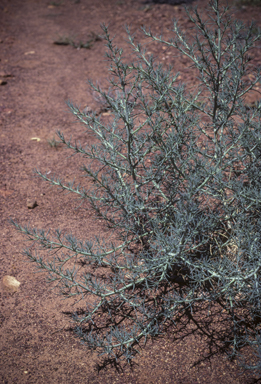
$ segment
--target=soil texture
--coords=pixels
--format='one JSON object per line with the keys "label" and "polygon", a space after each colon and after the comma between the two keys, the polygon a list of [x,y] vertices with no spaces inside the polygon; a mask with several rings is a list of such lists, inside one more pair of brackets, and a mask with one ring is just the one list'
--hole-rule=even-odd
{"label": "soil texture", "polygon": [[[74,180],[84,183],[80,167],[84,161],[82,157],[74,156],[61,144],[57,145],[55,133],[59,129],[67,138],[89,144],[95,138],[75,121],[65,102],[69,100],[83,109],[99,110],[100,106],[89,90],[87,80],[92,79],[106,89],[108,76],[104,42],[97,37],[102,33],[100,23],[108,25],[117,45],[125,49],[127,58],[131,56],[124,25],[129,25],[139,41],[165,65],[173,64],[176,72],[180,72],[181,79],[193,88],[196,84],[196,72],[190,68],[191,62],[162,45],[150,43],[140,30],[141,26],[151,27],[152,31],[170,38],[173,18],[178,18],[181,26],[189,38],[193,36],[188,18],[182,6],[164,3],[138,0],[64,0],[52,2],[41,0],[0,0],[0,232],[0,382],[7,384],[51,383],[76,384],[90,383],[153,384],[194,384],[199,383],[240,384],[261,382],[256,374],[242,371],[235,362],[227,360],[219,347],[218,338],[221,323],[213,310],[202,308],[196,316],[197,321],[182,317],[178,326],[161,337],[147,343],[134,360],[132,365],[111,363],[98,356],[97,351],[90,351],[74,336],[70,314],[74,310],[70,301],[63,300],[56,290],[46,280],[46,274],[41,271],[36,273],[35,265],[31,264],[21,252],[29,245],[25,238],[10,224],[9,217],[23,225],[28,224],[34,227],[54,230],[58,228],[81,239],[93,239],[96,235],[109,236],[109,231],[91,210],[87,203],[80,205],[74,196],[59,192],[34,175],[33,169],[37,168],[49,175],[59,175],[65,181]],[[233,8],[234,17],[248,23],[253,19],[261,26],[261,7],[244,6]],[[251,53],[253,65],[261,65],[261,44]],[[4,276],[12,276],[20,283],[11,291],[6,288]],[[206,12],[207,0],[194,1],[201,13]],[[249,103],[255,102],[260,96],[257,91],[249,96]]]}

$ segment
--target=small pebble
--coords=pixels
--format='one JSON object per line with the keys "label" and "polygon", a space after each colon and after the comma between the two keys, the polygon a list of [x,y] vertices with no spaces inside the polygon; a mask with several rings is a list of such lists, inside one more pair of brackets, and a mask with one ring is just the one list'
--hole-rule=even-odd
{"label": "small pebble", "polygon": [[7,290],[11,292],[16,292],[21,284],[15,277],[7,275],[3,277],[2,282],[3,287]]}
{"label": "small pebble", "polygon": [[0,77],[13,77],[13,75],[11,73],[3,71],[0,71]]}
{"label": "small pebble", "polygon": [[28,209],[34,209],[37,205],[38,207],[37,201],[33,199],[27,199],[27,205]]}

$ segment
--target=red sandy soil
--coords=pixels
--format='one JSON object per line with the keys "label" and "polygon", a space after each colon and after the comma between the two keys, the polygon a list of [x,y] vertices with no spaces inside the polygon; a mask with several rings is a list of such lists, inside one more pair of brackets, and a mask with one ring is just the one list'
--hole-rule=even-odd
{"label": "red sandy soil", "polygon": [[[178,17],[184,31],[189,32],[191,25],[182,6],[144,4],[141,0],[83,0],[79,1],[65,0],[57,4],[42,0],[1,0],[0,5],[0,235],[0,281],[6,275],[14,276],[21,284],[17,292],[11,294],[1,285],[0,298],[0,383],[69,383],[73,384],[92,383],[117,383],[132,384],[165,383],[185,384],[208,383],[231,384],[260,382],[257,375],[241,371],[236,363],[226,360],[214,341],[220,325],[203,310],[198,316],[198,324],[187,318],[181,319],[178,329],[171,331],[165,336],[149,342],[135,359],[132,366],[107,364],[94,352],[87,349],[74,335],[69,314],[73,309],[70,302],[61,300],[56,290],[51,290],[44,272],[36,273],[35,265],[31,264],[21,252],[28,244],[23,236],[8,221],[9,217],[22,224],[30,223],[33,227],[53,230],[57,228],[75,235],[81,239],[92,238],[96,235],[107,236],[108,231],[89,208],[87,204],[79,206],[79,202],[72,196],[61,193],[33,175],[34,168],[61,176],[66,181],[74,179],[82,183],[80,167],[84,159],[76,156],[68,157],[71,153],[61,145],[54,147],[49,144],[58,129],[68,137],[90,143],[94,138],[79,124],[75,124],[73,115],[69,113],[65,101],[70,100],[82,107],[99,108],[88,89],[87,79],[98,80],[101,85],[106,84],[107,74],[104,41],[96,41],[90,49],[77,49],[73,47],[52,44],[60,36],[74,35],[76,40],[85,41],[91,33],[101,34],[100,23],[110,24],[111,35],[116,35],[115,42],[124,48],[128,47],[123,25],[128,24],[143,44],[147,41],[140,31],[142,25],[149,27],[156,33],[162,32],[169,37],[173,18]],[[149,42],[147,49],[156,55],[159,60],[167,64],[174,64],[176,71],[180,71],[182,80],[193,86],[196,74],[188,68],[189,63],[186,58],[174,56],[175,52]],[[240,18],[247,22],[253,19],[261,24],[261,8],[248,7],[234,9],[235,18]],[[261,50],[261,45],[252,54],[253,64],[260,64]],[[207,2],[199,0],[195,4],[204,14]],[[38,205],[33,209],[28,209],[27,199],[35,199]],[[255,101],[259,95],[252,95],[250,101]]]}

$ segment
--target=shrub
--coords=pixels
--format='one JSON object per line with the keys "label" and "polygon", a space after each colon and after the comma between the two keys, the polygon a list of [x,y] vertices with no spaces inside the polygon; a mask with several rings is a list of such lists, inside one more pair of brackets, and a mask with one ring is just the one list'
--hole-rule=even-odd
{"label": "shrub", "polygon": [[[53,237],[44,231],[14,223],[17,228],[42,249],[50,251],[42,258],[30,248],[24,253],[39,268],[49,272],[50,281],[56,281],[65,297],[77,296],[87,304],[83,314],[75,313],[76,333],[89,347],[118,358],[123,356],[129,361],[135,354],[136,346],[140,341],[161,334],[167,325],[175,324],[175,316],[205,303],[218,303],[226,310],[231,322],[232,338],[225,340],[229,356],[240,356],[241,347],[252,346],[256,352],[256,361],[247,368],[261,368],[260,349],[260,284],[261,260],[260,256],[261,162],[261,103],[248,107],[245,102],[245,96],[260,81],[260,69],[252,67],[247,53],[261,37],[253,23],[247,27],[230,16],[229,7],[222,7],[217,0],[209,2],[208,22],[203,21],[197,10],[186,12],[198,31],[192,45],[174,22],[174,38],[168,41],[143,28],[146,36],[185,55],[198,71],[200,84],[193,94],[177,80],[179,74],[173,75],[173,68],[165,69],[137,43],[127,27],[129,42],[137,58],[131,63],[124,63],[123,50],[114,45],[105,25],[103,29],[108,48],[107,57],[110,62],[111,87],[107,93],[90,81],[90,85],[110,109],[112,118],[106,124],[100,116],[90,112],[83,113],[74,104],[68,103],[71,111],[87,130],[95,134],[99,144],[83,147],[65,139],[62,133],[58,132],[59,140],[75,153],[82,155],[90,161],[81,169],[92,182],[93,187],[89,189],[49,177],[37,170],[37,174],[49,183],[89,201],[97,214],[117,236],[114,242],[100,239],[81,241],[58,230]],[[246,314],[244,318],[239,313],[243,307]],[[54,250],[57,255],[51,260]]]}

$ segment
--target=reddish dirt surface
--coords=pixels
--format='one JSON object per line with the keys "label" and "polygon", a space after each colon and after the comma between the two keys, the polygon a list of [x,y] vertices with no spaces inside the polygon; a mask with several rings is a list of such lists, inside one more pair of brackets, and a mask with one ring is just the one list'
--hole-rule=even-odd
{"label": "reddish dirt surface", "polygon": [[[167,335],[147,344],[135,360],[133,366],[108,364],[104,366],[101,358],[81,344],[70,329],[72,325],[68,312],[72,311],[71,303],[62,300],[46,281],[44,272],[35,273],[35,266],[27,262],[21,252],[28,244],[9,222],[8,217],[22,224],[30,223],[34,227],[54,230],[58,228],[71,233],[82,239],[92,238],[96,235],[107,236],[108,231],[89,209],[88,204],[80,206],[73,196],[59,193],[40,179],[33,176],[32,170],[36,168],[59,175],[66,181],[74,179],[82,181],[79,168],[83,161],[79,156],[69,157],[70,152],[60,145],[56,148],[49,145],[57,130],[83,143],[92,141],[94,137],[84,131],[84,127],[75,123],[65,103],[69,99],[83,108],[89,106],[94,109],[98,107],[88,90],[86,80],[90,78],[104,85],[107,77],[104,42],[96,41],[91,49],[76,49],[71,46],[60,46],[52,43],[59,36],[77,35],[76,39],[84,41],[90,33],[101,34],[100,23],[110,24],[111,35],[116,34],[116,43],[127,48],[123,25],[130,24],[142,43],[147,41],[139,30],[142,25],[150,26],[156,33],[162,32],[169,37],[173,18],[178,16],[185,31],[191,26],[182,7],[164,4],[150,5],[143,4],[141,0],[118,1],[114,0],[82,1],[63,0],[60,5],[37,0],[1,0],[0,5],[0,79],[2,83],[0,89],[0,280],[6,275],[14,276],[21,284],[16,293],[10,293],[1,286],[0,299],[0,383],[125,383],[172,383],[179,384],[214,383],[224,384],[261,382],[256,375],[242,372],[235,363],[227,361],[209,335],[218,334],[219,324],[203,310],[198,314],[198,324],[183,318],[178,330],[174,330]],[[181,72],[181,78],[192,86],[195,82],[195,74],[188,67],[188,61],[159,45],[148,44],[147,48],[162,62],[174,64],[175,70]],[[246,7],[234,10],[235,19],[261,21],[261,8]],[[261,46],[252,54],[253,64],[260,64],[261,50]],[[36,199],[38,205],[33,209],[27,208],[27,199]],[[199,0],[196,3],[201,12],[205,12],[207,1]],[[252,95],[250,101],[257,99],[259,95]],[[40,141],[32,140],[38,136]],[[204,334],[208,326],[208,333]]]}

